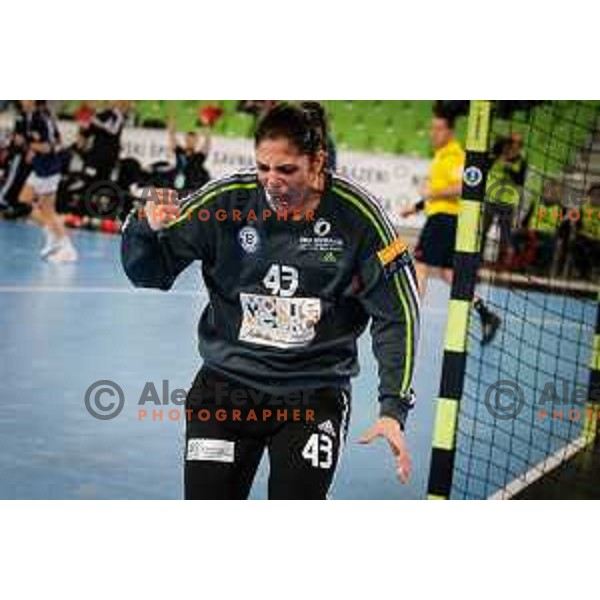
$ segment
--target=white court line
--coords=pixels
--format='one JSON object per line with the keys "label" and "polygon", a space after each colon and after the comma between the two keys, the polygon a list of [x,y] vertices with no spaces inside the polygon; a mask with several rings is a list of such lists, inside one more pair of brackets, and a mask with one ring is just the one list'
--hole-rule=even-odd
{"label": "white court line", "polygon": [[[108,287],[86,286],[82,287],[60,286],[0,286],[0,293],[62,293],[119,294],[172,295],[190,297],[207,296],[206,290],[200,288],[198,291],[189,290],[173,290],[163,291],[151,288],[119,287]],[[564,321],[556,319],[540,319],[532,318],[526,320],[527,323],[560,326],[569,328],[582,327],[581,324],[571,322],[570,320]],[[425,307],[423,313],[435,316],[447,316],[447,308]],[[504,319],[509,322],[521,322],[523,319],[510,315]]]}
{"label": "white court line", "polygon": [[204,290],[193,291],[179,290],[170,290],[166,292],[157,289],[141,288],[109,287],[81,287],[59,286],[0,286],[0,293],[81,293],[104,294],[136,294],[157,295],[164,294],[184,296],[198,296],[204,294]]}
{"label": "white court line", "polygon": [[508,500],[539,479],[544,475],[548,473],[570,458],[575,454],[586,446],[585,437],[582,436],[559,450],[548,458],[541,461],[523,475],[517,478],[512,482],[492,495],[488,497],[488,500]]}

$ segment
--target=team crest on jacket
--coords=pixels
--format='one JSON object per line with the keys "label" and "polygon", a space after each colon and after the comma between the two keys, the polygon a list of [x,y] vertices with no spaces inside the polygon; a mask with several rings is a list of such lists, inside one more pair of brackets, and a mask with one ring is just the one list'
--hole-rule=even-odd
{"label": "team crest on jacket", "polygon": [[258,249],[260,245],[260,238],[258,232],[256,228],[252,226],[244,226],[238,233],[238,240],[243,250],[247,253],[251,254],[255,253]]}

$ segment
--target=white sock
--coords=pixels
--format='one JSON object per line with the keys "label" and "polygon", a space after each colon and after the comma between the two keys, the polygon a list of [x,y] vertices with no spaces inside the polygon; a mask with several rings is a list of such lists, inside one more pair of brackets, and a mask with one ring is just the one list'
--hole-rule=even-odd
{"label": "white sock", "polygon": [[44,226],[44,231],[46,239],[46,244],[51,245],[55,244],[58,240],[54,233],[46,226],[45,228]]}
{"label": "white sock", "polygon": [[45,254],[51,251],[57,246],[58,241],[55,236],[47,227],[43,227],[44,236],[45,238],[44,245],[42,249],[42,254]]}

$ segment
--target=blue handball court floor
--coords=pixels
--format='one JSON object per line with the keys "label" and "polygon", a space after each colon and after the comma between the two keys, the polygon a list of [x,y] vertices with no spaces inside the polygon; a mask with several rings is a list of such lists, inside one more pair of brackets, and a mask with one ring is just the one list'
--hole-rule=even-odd
{"label": "blue handball court floor", "polygon": [[[183,420],[169,421],[165,413],[164,421],[138,420],[138,401],[147,382],[152,382],[161,396],[163,380],[169,380],[169,389],[188,389],[200,365],[196,344],[196,322],[207,299],[197,263],[183,274],[170,292],[134,289],[126,278],[119,261],[119,237],[77,230],[72,236],[82,259],[74,264],[52,265],[38,258],[43,236],[34,225],[0,221],[0,499],[178,499],[182,497]],[[367,334],[360,340],[361,374],[354,382],[350,432],[330,496],[336,499],[416,499],[425,497],[429,464],[434,402],[437,394],[449,290],[440,282],[431,282],[424,311],[416,380],[417,404],[410,417],[406,433],[413,457],[413,480],[406,486],[396,480],[393,457],[382,439],[363,447],[356,440],[377,417],[376,370]],[[121,413],[112,420],[97,420],[88,413],[84,400],[87,388],[99,380],[112,380],[122,388],[126,401]],[[269,464],[263,459],[250,497],[265,499]]]}

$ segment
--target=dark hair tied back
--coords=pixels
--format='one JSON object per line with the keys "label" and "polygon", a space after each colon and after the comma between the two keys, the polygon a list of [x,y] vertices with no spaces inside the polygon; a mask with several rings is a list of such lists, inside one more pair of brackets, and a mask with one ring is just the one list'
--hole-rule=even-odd
{"label": "dark hair tied back", "polygon": [[266,113],[259,122],[255,134],[255,144],[257,145],[264,140],[271,139],[285,138],[303,154],[312,155],[325,148],[327,133],[327,123],[324,110],[318,102],[311,101],[298,104],[288,103],[280,103]]}

